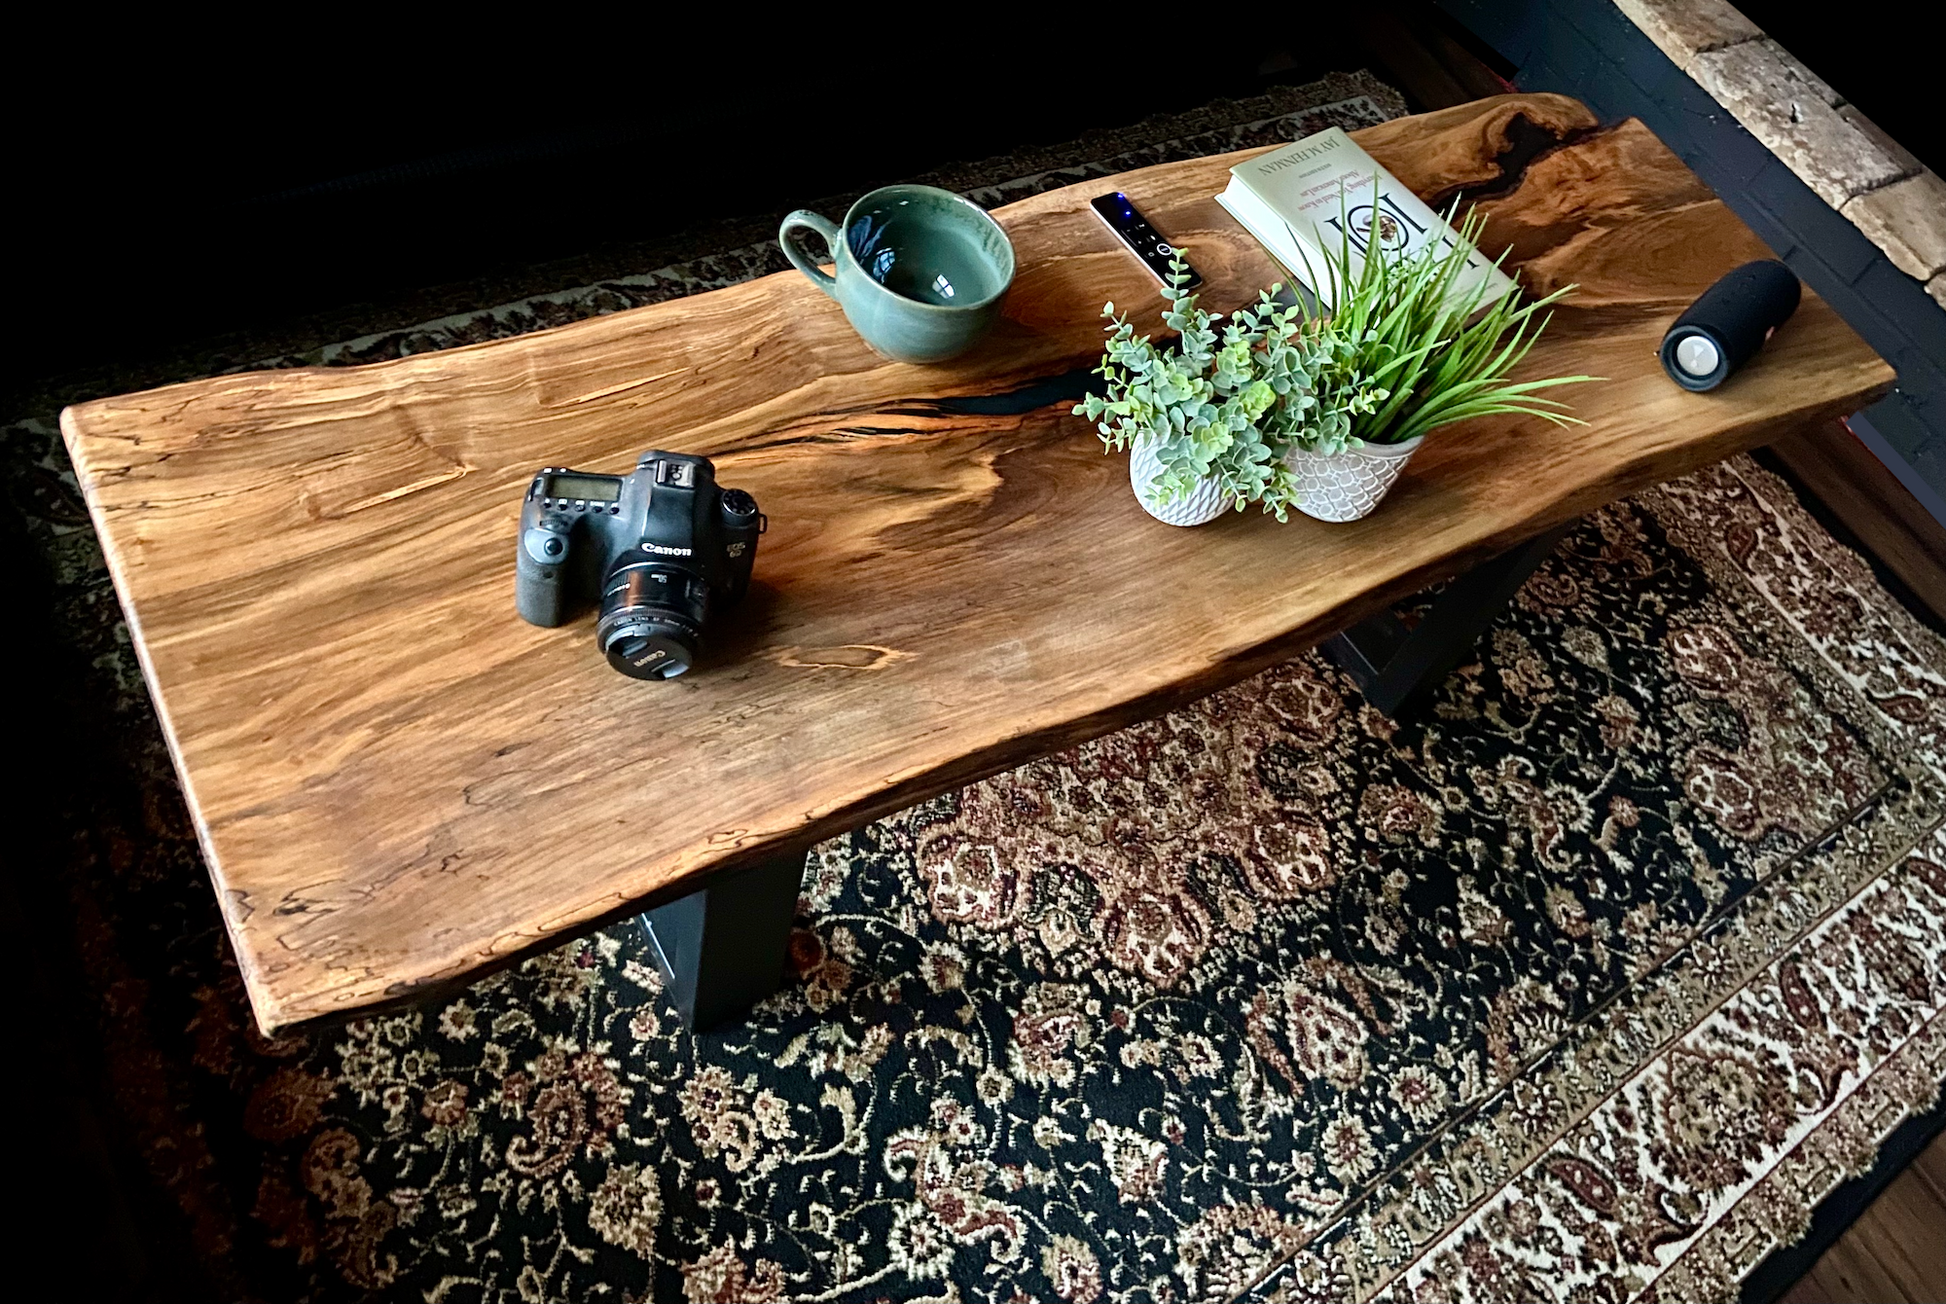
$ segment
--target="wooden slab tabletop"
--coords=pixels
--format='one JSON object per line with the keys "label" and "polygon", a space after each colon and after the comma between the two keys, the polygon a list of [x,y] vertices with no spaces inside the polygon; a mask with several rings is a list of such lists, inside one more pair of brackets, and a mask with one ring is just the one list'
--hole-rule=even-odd
{"label": "wooden slab tabletop", "polygon": [[[1767,252],[1751,232],[1637,122],[1604,130],[1573,100],[1506,96],[1354,133],[1404,183],[1436,202],[1468,186],[1490,212],[1486,247],[1510,245],[1529,290],[1581,284],[1523,370],[1607,376],[1568,394],[1589,426],[1563,433],[1529,420],[1484,421],[1433,436],[1376,515],[1350,526],[1237,514],[1192,531],[1151,521],[1133,500],[1126,469],[1063,404],[1008,416],[953,415],[936,400],[1012,390],[1095,359],[1105,299],[1155,320],[1156,286],[1086,208],[1090,197],[1119,188],[1192,254],[1213,308],[1236,307],[1280,274],[1213,200],[1240,154],[1153,167],[1044,194],[998,210],[1021,268],[1000,329],[969,357],[930,369],[885,363],[861,344],[832,304],[795,272],[509,340],[369,366],[230,375],[69,408],[62,424],[192,808],[258,1019],[267,1031],[407,998],[701,885],[707,873],[803,846],[920,799],[1194,699],[1296,653],[1379,606],[1552,524],[1800,426],[1855,410],[1890,385],[1893,372],[1815,295],[1731,384],[1708,396],[1682,392],[1659,372],[1655,346],[1675,314],[1726,269]],[[590,619],[557,631],[526,626],[512,608],[514,529],[527,480],[544,463],[622,473],[653,445],[708,455],[769,514],[751,598],[720,633],[703,668],[667,684],[623,679],[596,652]],[[1567,140],[1507,179],[1498,166],[1517,116]]]}

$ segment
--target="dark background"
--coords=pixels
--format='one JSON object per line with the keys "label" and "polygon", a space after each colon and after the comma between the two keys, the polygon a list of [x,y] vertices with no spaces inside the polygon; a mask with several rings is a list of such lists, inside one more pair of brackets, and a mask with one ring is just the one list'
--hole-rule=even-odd
{"label": "dark background", "polygon": [[[1169,32],[1164,21],[1117,22],[1105,12],[1074,30],[1004,14],[901,30],[896,14],[861,16],[852,32],[814,16],[682,25],[662,14],[621,22],[566,11],[498,21],[402,17],[373,10],[304,22],[255,18],[193,31],[179,19],[75,20],[15,34],[8,63],[10,186],[15,377],[112,366],[212,336],[268,331],[315,314],[337,314],[357,334],[361,306],[520,272],[525,294],[558,262],[561,287],[592,279],[577,258],[627,262],[629,251],[717,217],[783,212],[802,202],[1169,111],[1364,65],[1401,87],[1416,109],[1448,87],[1426,85],[1423,50],[1468,36],[1426,3],[1378,3],[1344,16],[1259,14],[1244,31]],[[1913,111],[1935,47],[1869,18],[1891,6],[1849,5],[1843,25],[1815,7],[1751,3],[1745,10],[1922,157],[1939,158],[1936,105]],[[1459,86],[1462,99],[1497,88]]]}
{"label": "dark background", "polygon": [[[1186,60],[1179,42],[1130,33],[1026,47],[998,29],[976,47],[914,35],[854,43],[811,23],[800,47],[707,30],[678,35],[651,21],[618,27],[564,14],[536,28],[455,34],[447,25],[368,27],[369,19],[259,33],[240,53],[218,57],[166,30],[122,35],[104,47],[75,32],[62,59],[44,48],[31,99],[9,116],[29,127],[13,139],[16,322],[29,327],[14,364],[39,372],[124,359],[210,334],[263,330],[301,316],[597,254],[612,258],[715,217],[782,212],[810,200],[1113,125],[1339,67],[1338,51],[1260,74],[1270,50],[1230,40]],[[564,268],[562,286],[588,281]],[[31,38],[15,54],[36,58]]]}

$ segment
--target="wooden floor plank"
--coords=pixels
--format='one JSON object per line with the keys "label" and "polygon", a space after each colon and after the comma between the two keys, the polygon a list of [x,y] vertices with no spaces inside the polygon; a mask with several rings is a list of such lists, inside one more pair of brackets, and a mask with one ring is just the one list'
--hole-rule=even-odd
{"label": "wooden floor plank", "polygon": [[1946,1299],[1946,1135],[1934,1140],[1880,1195],[1781,1299],[1779,1304],[1856,1304],[1860,1301],[1919,1304]]}
{"label": "wooden floor plank", "polygon": [[1926,1148],[1913,1162],[1911,1169],[1932,1191],[1942,1209],[1946,1209],[1946,1136],[1942,1136]]}
{"label": "wooden floor plank", "polygon": [[1790,471],[1927,609],[1946,621],[1946,531],[1878,458],[1840,422],[1797,431],[1775,442],[1770,448]]}
{"label": "wooden floor plank", "polygon": [[1911,1304],[1910,1299],[1880,1267],[1874,1254],[1861,1241],[1847,1237],[1825,1254],[1799,1282],[1780,1299],[1780,1304],[1839,1304],[1843,1302],[1875,1301],[1881,1304]]}

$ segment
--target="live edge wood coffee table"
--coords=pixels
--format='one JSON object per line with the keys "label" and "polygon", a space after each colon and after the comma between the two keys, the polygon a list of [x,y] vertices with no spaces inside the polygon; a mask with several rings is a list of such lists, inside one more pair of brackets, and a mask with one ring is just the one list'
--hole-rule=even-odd
{"label": "live edge wood coffee table", "polygon": [[[1715,394],[1687,394],[1659,372],[1655,345],[1676,313],[1726,269],[1768,252],[1745,226],[1637,122],[1603,130],[1571,99],[1505,96],[1355,133],[1404,183],[1437,204],[1465,189],[1491,213],[1484,245],[1509,245],[1530,291],[1580,282],[1526,369],[1607,377],[1568,394],[1589,426],[1562,433],[1530,420],[1486,420],[1430,439],[1377,514],[1350,526],[1240,515],[1191,531],[1151,521],[1134,502],[1126,468],[1046,385],[1098,356],[1105,299],[1154,321],[1157,286],[1086,208],[1090,197],[1119,188],[1194,255],[1212,308],[1236,307],[1281,275],[1213,200],[1240,154],[1147,168],[1000,208],[1020,265],[1002,326],[972,355],[937,368],[889,364],[870,353],[827,299],[794,273],[509,340],[369,366],[224,376],[69,408],[62,424],[192,810],[257,1018],[267,1032],[406,1000],[647,908],[687,1014],[706,1024],[775,987],[807,846],[917,800],[1167,710],[1292,656],[1435,580],[1505,554],[1604,503],[1870,401],[1893,374],[1825,304],[1811,295],[1760,356]],[[752,593],[690,676],[650,685],[616,675],[596,651],[589,622],[556,631],[524,625],[513,608],[514,533],[523,489],[543,464],[622,472],[649,446],[708,455],[769,514]],[[1517,117],[1565,142],[1502,177]]]}

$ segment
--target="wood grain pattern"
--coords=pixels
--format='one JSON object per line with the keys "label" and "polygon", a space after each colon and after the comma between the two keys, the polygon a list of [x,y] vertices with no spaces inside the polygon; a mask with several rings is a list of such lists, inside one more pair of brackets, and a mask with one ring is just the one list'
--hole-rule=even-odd
{"label": "wood grain pattern", "polygon": [[[1010,418],[947,416],[930,399],[1002,391],[1093,360],[1105,298],[1154,318],[1156,287],[1086,209],[1089,197],[1117,187],[1193,251],[1213,307],[1235,307],[1278,274],[1213,200],[1237,155],[1155,167],[1035,197],[999,211],[1021,265],[1001,328],[970,356],[930,369],[886,363],[860,344],[831,303],[794,273],[510,340],[372,366],[227,376],[69,408],[62,423],[192,807],[258,1019],[267,1030],[402,999],[697,886],[701,875],[821,839],[927,796],[1191,700],[1297,652],[1370,610],[1548,525],[1870,399],[1893,373],[1814,296],[1738,380],[1711,396],[1689,396],[1660,375],[1654,348],[1671,316],[1732,264],[1766,253],[1753,234],[1633,121],[1541,156],[1518,186],[1489,200],[1489,242],[1513,243],[1534,284],[1588,283],[1526,366],[1610,377],[1574,396],[1590,427],[1564,435],[1526,421],[1481,423],[1431,439],[1379,514],[1349,527],[1239,515],[1187,532],[1149,521],[1132,500],[1124,458],[1104,456],[1087,425],[1056,407]],[[595,651],[588,622],[553,632],[523,625],[511,607],[513,529],[526,480],[544,462],[620,472],[649,445],[711,455],[723,482],[754,491],[771,518],[749,602],[718,640],[710,667],[665,685],[614,675]],[[1505,96],[1359,132],[1360,142],[1422,194],[1493,182],[1508,123],[1520,113],[1563,134],[1593,125],[1582,106],[1554,96]]]}

